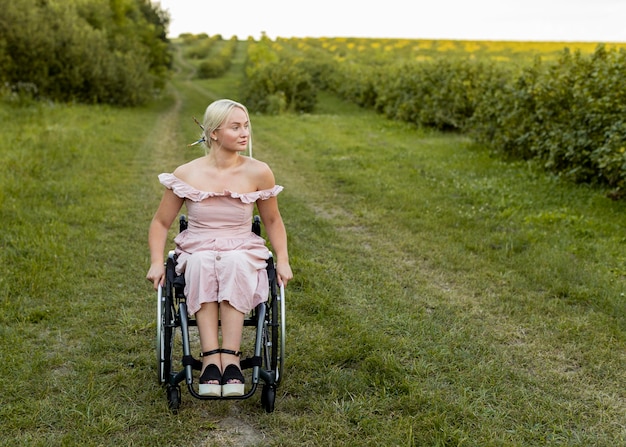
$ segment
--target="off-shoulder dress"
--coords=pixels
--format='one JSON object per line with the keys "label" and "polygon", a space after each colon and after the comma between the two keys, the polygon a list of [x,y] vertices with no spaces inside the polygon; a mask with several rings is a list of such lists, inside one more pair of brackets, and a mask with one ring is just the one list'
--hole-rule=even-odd
{"label": "off-shoulder dress", "polygon": [[189,315],[193,315],[199,310],[202,303],[227,300],[233,307],[244,313],[248,313],[260,303],[267,300],[269,286],[266,267],[269,252],[264,239],[253,233],[251,229],[254,206],[257,200],[266,200],[279,194],[284,187],[276,185],[271,189],[244,193],[239,193],[226,190],[222,192],[209,192],[197,190],[172,174],[164,173],[159,175],[159,181],[177,196],[184,199],[187,210],[188,225],[187,229],[178,234],[174,240],[177,259],[176,272],[185,276],[185,293]]}

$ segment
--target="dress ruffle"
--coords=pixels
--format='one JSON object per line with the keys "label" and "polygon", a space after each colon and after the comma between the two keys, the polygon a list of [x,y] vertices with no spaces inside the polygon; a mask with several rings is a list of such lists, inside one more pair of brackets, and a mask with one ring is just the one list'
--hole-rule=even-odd
{"label": "dress ruffle", "polygon": [[238,199],[243,203],[249,204],[261,200],[266,200],[279,194],[284,189],[281,185],[276,185],[270,189],[255,191],[253,192],[241,193],[225,190],[222,192],[215,192],[201,191],[189,185],[171,173],[163,173],[158,176],[159,180],[164,186],[173,191],[176,196],[190,200],[195,202],[199,202],[211,197],[230,197]]}

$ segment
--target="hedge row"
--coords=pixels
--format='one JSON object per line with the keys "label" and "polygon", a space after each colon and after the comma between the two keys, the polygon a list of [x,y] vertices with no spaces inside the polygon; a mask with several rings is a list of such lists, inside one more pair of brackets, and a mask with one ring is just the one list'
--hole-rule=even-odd
{"label": "hedge row", "polygon": [[200,64],[197,70],[197,77],[203,79],[212,78],[216,78],[223,75],[230,67],[235,56],[239,39],[234,35],[229,41],[220,41],[216,52],[212,53],[204,60]]}
{"label": "hedge row", "polygon": [[603,184],[622,190],[626,189],[626,76],[626,50],[608,50],[601,44],[592,55],[585,56],[565,50],[560,60],[551,64],[543,64],[539,61],[505,86],[486,95],[471,121],[469,130],[476,140],[516,157],[540,160],[548,170],[578,182]]}
{"label": "hedge row", "polygon": [[184,52],[185,57],[192,59],[199,59],[199,60],[208,58],[212,50],[218,41],[222,40],[221,35],[210,36],[205,33],[195,35],[186,33],[180,35],[186,48]]}
{"label": "hedge row", "polygon": [[259,42],[249,44],[245,68],[245,78],[242,84],[242,98],[251,110],[272,114],[276,114],[288,111],[299,112],[311,112],[314,108],[317,96],[317,92],[311,75],[308,70],[308,63],[302,58],[289,58],[277,51],[269,38],[263,36]]}
{"label": "hedge row", "polygon": [[390,118],[444,130],[465,130],[478,105],[482,100],[486,92],[505,83],[510,74],[500,65],[456,59],[442,59],[424,62],[410,61],[403,61],[390,65],[369,67],[364,65],[348,64],[339,64],[329,85],[332,90],[344,98],[363,106],[373,108]]}
{"label": "hedge row", "polygon": [[259,109],[276,113],[286,110],[309,111],[314,108],[317,90],[327,89],[356,104],[377,110],[390,118],[439,129],[462,132],[495,151],[500,151],[511,157],[538,160],[550,171],[578,182],[603,184],[622,192],[626,186],[626,52],[622,49],[608,49],[600,44],[593,53],[585,55],[565,49],[557,60],[543,63],[540,59],[522,69],[512,64],[443,57],[426,61],[402,60],[395,63],[360,63],[353,58],[334,56],[315,47],[283,41],[272,42],[266,40],[249,46],[249,56],[246,71],[248,86],[246,100]]}

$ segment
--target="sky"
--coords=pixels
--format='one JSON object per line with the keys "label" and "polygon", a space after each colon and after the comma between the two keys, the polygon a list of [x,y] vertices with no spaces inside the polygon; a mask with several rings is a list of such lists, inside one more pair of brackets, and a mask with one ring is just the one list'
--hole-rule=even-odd
{"label": "sky", "polygon": [[559,42],[626,42],[626,0],[349,0],[160,0],[152,0],[169,13],[171,18],[169,37],[176,37],[182,33],[221,35],[226,39],[236,36],[240,39],[251,37],[258,39],[263,33],[272,39],[278,37],[358,37],[387,38],[474,40],[550,41]]}

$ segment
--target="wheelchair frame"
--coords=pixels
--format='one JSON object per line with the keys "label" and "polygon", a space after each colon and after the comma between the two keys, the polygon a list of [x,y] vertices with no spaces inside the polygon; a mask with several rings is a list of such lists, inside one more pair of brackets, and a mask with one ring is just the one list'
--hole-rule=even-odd
{"label": "wheelchair frame", "polygon": [[[185,381],[190,394],[195,398],[205,400],[239,400],[246,399],[254,395],[259,384],[262,380],[261,406],[269,413],[274,411],[276,392],[282,378],[285,355],[285,302],[284,287],[278,286],[274,262],[271,253],[267,263],[267,270],[269,281],[269,293],[267,302],[259,303],[244,320],[244,327],[255,327],[254,351],[252,356],[241,360],[241,370],[252,369],[251,384],[246,383],[247,392],[240,396],[205,396],[198,393],[194,385],[194,371],[200,371],[203,363],[192,355],[189,328],[197,325],[196,319],[188,317],[186,299],[184,292],[184,275],[175,275],[176,255],[171,250],[165,263],[165,285],[157,289],[157,321],[156,350],[158,379],[160,384],[165,387],[169,409],[176,412],[180,406],[182,399],[180,382]],[[180,329],[182,349],[181,370],[174,370],[174,350],[177,346],[177,333]],[[254,216],[252,231],[259,236],[261,232],[261,224],[259,216]],[[181,232],[187,228],[186,216],[182,215],[179,221]]]}

